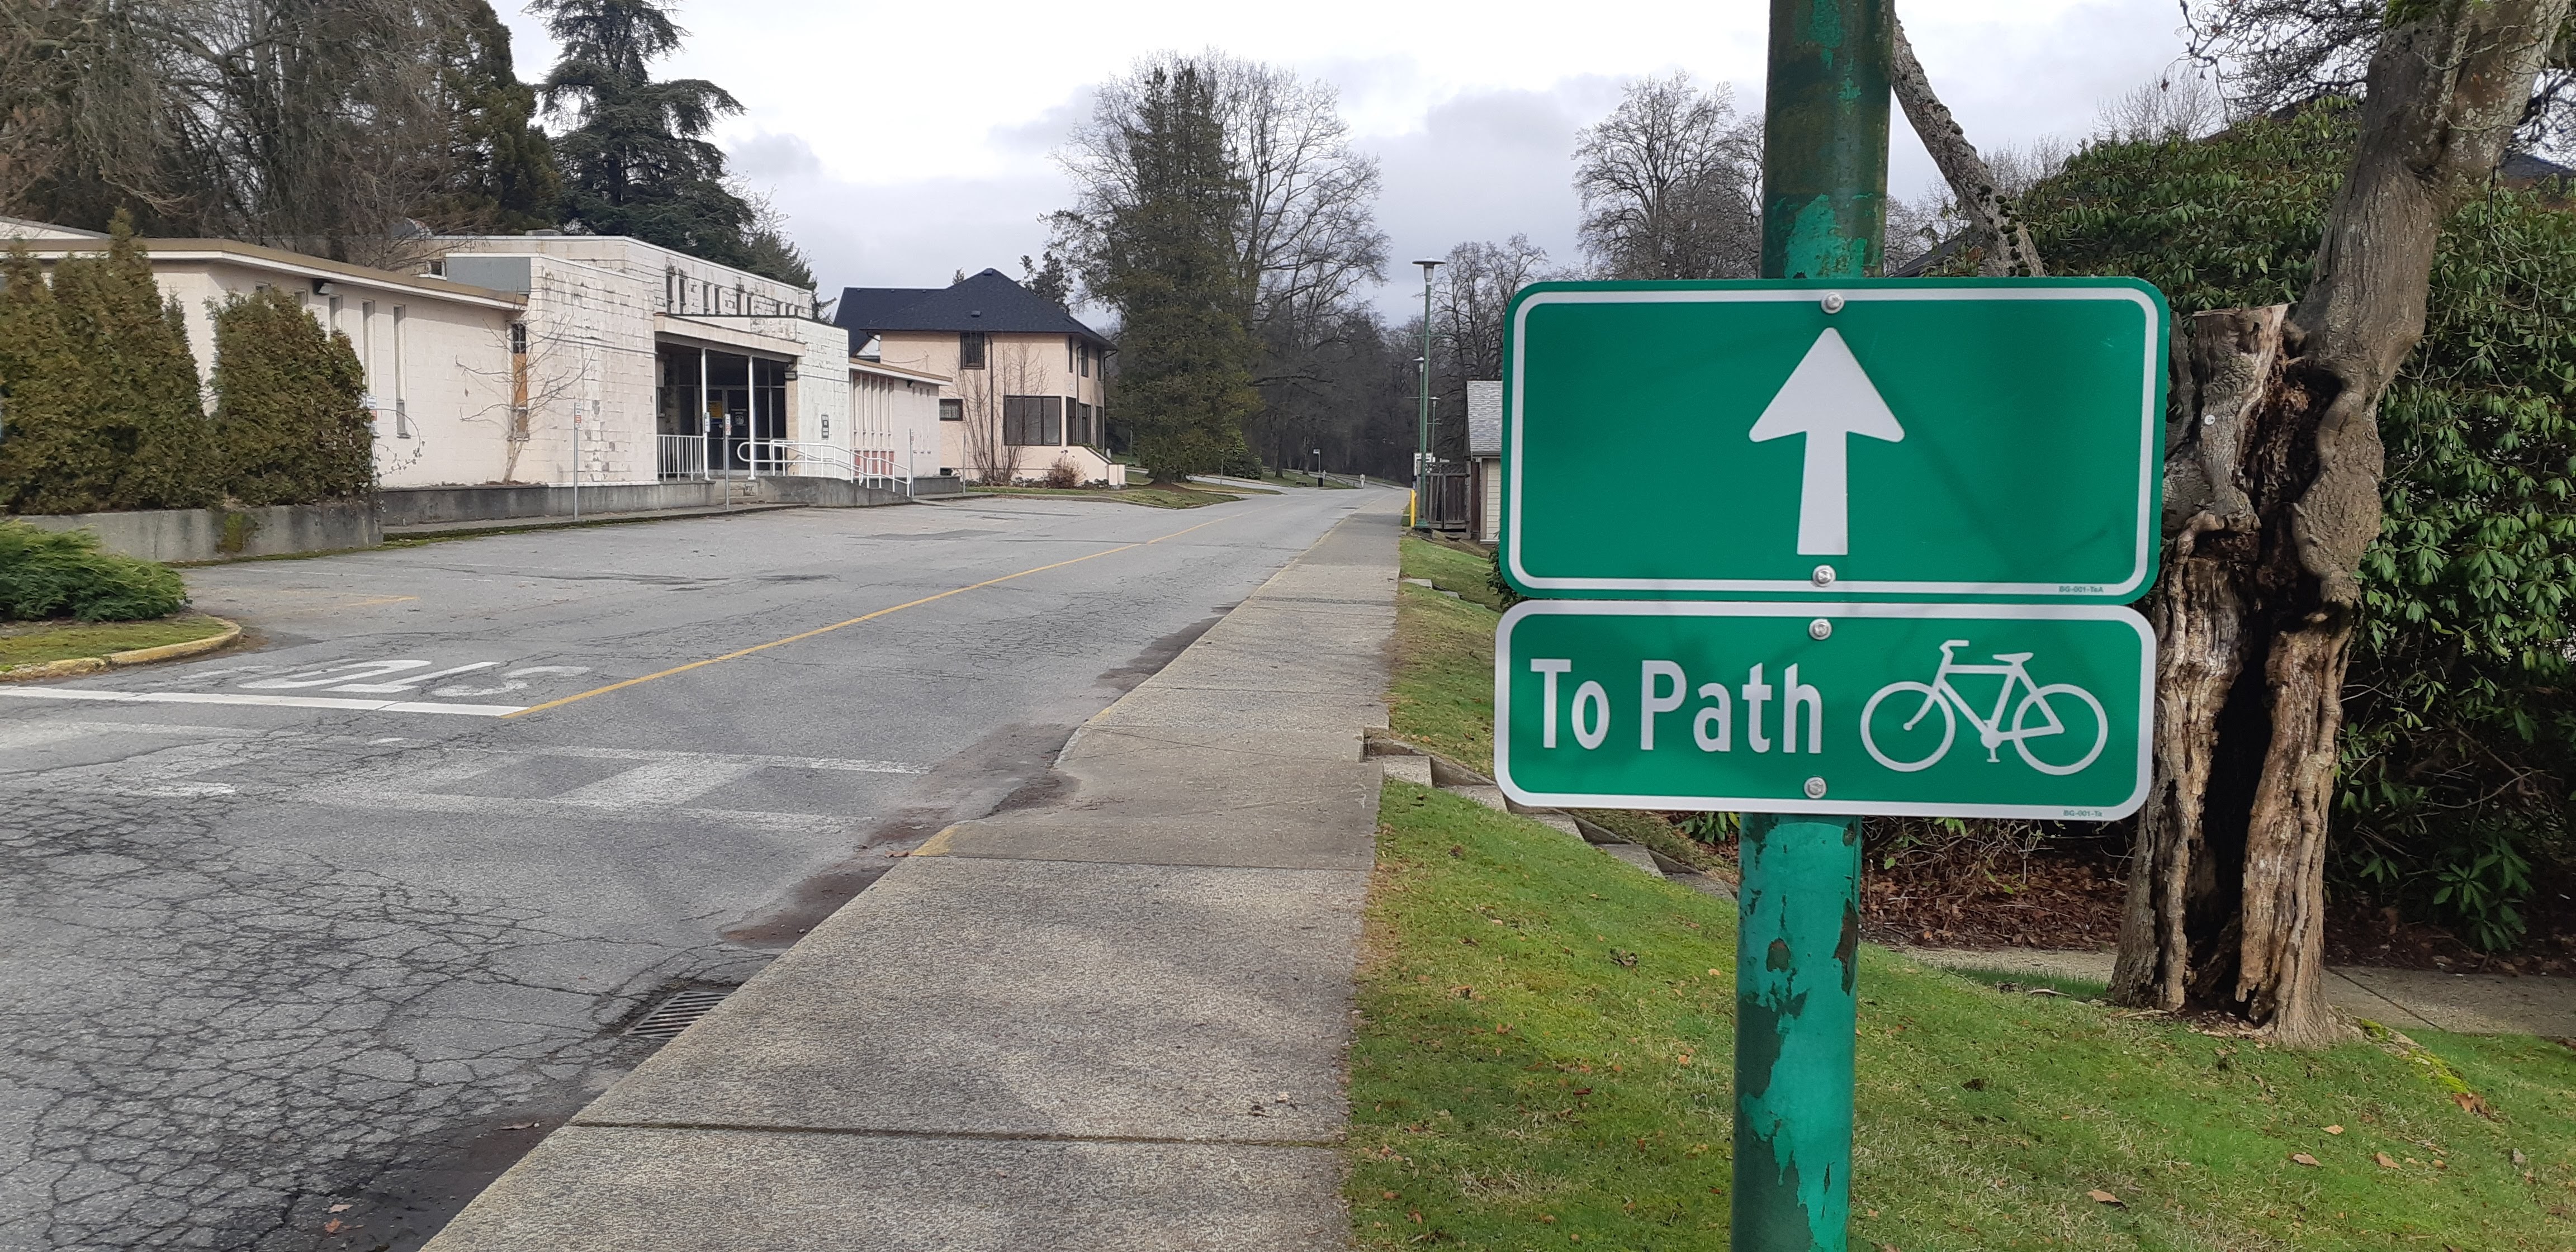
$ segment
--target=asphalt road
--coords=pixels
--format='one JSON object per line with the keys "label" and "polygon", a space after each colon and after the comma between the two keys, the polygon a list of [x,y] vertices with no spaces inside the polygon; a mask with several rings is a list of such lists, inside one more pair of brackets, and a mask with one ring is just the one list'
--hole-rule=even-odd
{"label": "asphalt road", "polygon": [[40,687],[0,687],[0,1248],[407,1249],[418,1245],[485,1181],[654,1046],[624,1030],[678,989],[736,985],[881,871],[888,853],[1049,785],[1045,767],[1075,726],[1153,670],[1358,503],[1360,491],[1305,491],[1185,512],[1026,498],[869,510],[809,510],[493,537],[321,559],[219,566],[190,573],[199,607],[244,622],[257,646],[187,663]]}

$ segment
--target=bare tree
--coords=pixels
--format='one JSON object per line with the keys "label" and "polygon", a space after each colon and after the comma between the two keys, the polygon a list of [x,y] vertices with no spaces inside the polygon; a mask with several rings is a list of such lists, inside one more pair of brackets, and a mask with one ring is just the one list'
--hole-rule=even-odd
{"label": "bare tree", "polygon": [[2105,103],[2098,112],[2095,136],[2109,142],[2135,143],[2200,138],[2217,130],[2228,121],[2225,102],[2216,89],[2199,74],[2178,71],[2168,73]]}
{"label": "bare tree", "polygon": [[1157,71],[1170,76],[1186,64],[1212,84],[1229,160],[1245,192],[1234,229],[1237,263],[1253,302],[1245,317],[1256,330],[1269,320],[1318,316],[1345,303],[1361,283],[1382,279],[1387,241],[1372,217],[1380,179],[1376,160],[1353,148],[1331,84],[1301,80],[1293,71],[1211,50],[1192,55],[1157,53],[1098,89],[1092,119],[1073,133],[1056,157],[1077,188],[1076,206],[1053,217],[1063,252],[1081,269],[1097,224],[1141,194],[1135,155],[1127,146],[1146,83]]}
{"label": "bare tree", "polygon": [[[2160,639],[2154,789],[2141,816],[2112,994],[2125,1005],[2230,1012],[2283,1044],[2318,1047],[2350,1032],[2327,1004],[2322,985],[2325,844],[2336,787],[2344,678],[2361,603],[2360,561],[2380,532],[2383,458],[2376,413],[2383,391],[2423,334],[2430,274],[2444,218],[2491,175],[2538,90],[2545,57],[2568,21],[2569,0],[2458,0],[2393,7],[2369,26],[2359,141],[2319,243],[2314,278],[2295,306],[2204,311],[2176,339],[2176,429],[2166,462],[2167,562],[2150,611]],[[2230,10],[2275,12],[2280,28],[2230,27],[2240,49],[2316,49],[2319,40],[2353,37],[2355,17],[2340,4],[2248,0]],[[2304,63],[2322,80],[2340,72],[2333,54]]]}
{"label": "bare tree", "polygon": [[1440,402],[1433,448],[1436,455],[1452,458],[1464,456],[1466,382],[1500,378],[1508,306],[1515,293],[1530,283],[1563,277],[1543,249],[1517,233],[1502,243],[1476,242],[1458,244],[1449,252],[1434,289],[1432,320],[1434,391]]}
{"label": "bare tree", "polygon": [[1649,77],[1629,84],[1623,100],[1608,118],[1578,136],[1574,185],[1583,203],[1580,240],[1595,273],[1604,278],[1647,280],[1751,277],[1757,272],[1761,247],[1760,198],[1761,135],[1759,119],[1737,117],[1727,83],[1699,90],[1685,72],[1666,78]]}
{"label": "bare tree", "polygon": [[94,224],[125,207],[148,232],[242,238],[351,261],[392,264],[412,254],[405,218],[439,215],[473,179],[459,162],[543,162],[543,142],[518,119],[516,136],[499,136],[488,114],[517,84],[507,80],[506,30],[480,0],[57,0],[0,6],[0,207],[67,224]]}
{"label": "bare tree", "polygon": [[956,386],[961,400],[966,468],[976,481],[987,485],[1010,485],[1030,469],[1030,447],[1051,461],[1052,446],[1011,444],[1006,421],[1012,397],[1043,397],[1059,384],[1039,360],[1040,353],[1061,352],[1061,340],[1037,345],[996,339],[987,344],[986,366],[980,370],[960,370]]}

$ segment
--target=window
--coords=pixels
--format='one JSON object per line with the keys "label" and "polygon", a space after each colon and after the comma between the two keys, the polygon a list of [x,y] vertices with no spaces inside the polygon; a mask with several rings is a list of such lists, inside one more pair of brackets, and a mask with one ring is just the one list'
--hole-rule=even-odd
{"label": "window", "polygon": [[393,305],[390,310],[391,387],[397,437],[403,438],[414,437],[407,407],[405,344],[404,340],[407,317],[405,306]]}
{"label": "window", "polygon": [[509,327],[510,353],[514,356],[525,356],[528,351],[528,328],[524,322],[512,322]]}
{"label": "window", "polygon": [[1069,374],[1077,372],[1080,343],[1078,337],[1067,336],[1067,370]]}
{"label": "window", "polygon": [[960,422],[964,420],[962,399],[941,399],[939,403],[939,420]]}
{"label": "window", "polygon": [[987,336],[985,332],[961,332],[960,369],[985,369]]}
{"label": "window", "polygon": [[1080,376],[1087,377],[1092,375],[1093,349],[1087,344],[1082,344],[1078,353],[1078,371]]}
{"label": "window", "polygon": [[1059,446],[1062,442],[1063,399],[1055,396],[1005,396],[1003,411],[1003,442],[1009,446]]}
{"label": "window", "polygon": [[1068,400],[1066,405],[1069,416],[1067,442],[1075,446],[1098,447],[1098,437],[1095,408],[1091,404]]}

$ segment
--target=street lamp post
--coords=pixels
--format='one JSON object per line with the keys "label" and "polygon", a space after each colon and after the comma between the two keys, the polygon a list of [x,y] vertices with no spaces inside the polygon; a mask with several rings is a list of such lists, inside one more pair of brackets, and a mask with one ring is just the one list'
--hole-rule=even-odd
{"label": "street lamp post", "polygon": [[1438,260],[1419,260],[1414,263],[1422,267],[1424,283],[1423,345],[1420,360],[1418,435],[1414,477],[1415,524],[1417,528],[1429,528],[1424,506],[1427,499],[1431,422],[1431,392],[1429,371],[1432,329],[1432,293],[1433,271],[1444,262]]}

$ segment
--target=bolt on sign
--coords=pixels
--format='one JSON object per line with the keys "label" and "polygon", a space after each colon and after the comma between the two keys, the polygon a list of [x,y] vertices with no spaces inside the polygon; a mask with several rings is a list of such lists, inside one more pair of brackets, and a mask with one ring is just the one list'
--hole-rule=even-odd
{"label": "bolt on sign", "polygon": [[2136,811],[2148,791],[2153,638],[2143,618],[2121,606],[1524,601],[1504,616],[1497,633],[1495,765],[1505,790],[1522,803],[1543,806],[2108,820]]}
{"label": "bolt on sign", "polygon": [[2126,603],[2145,593],[2155,576],[2168,312],[2154,287],[2133,279],[2082,279],[1537,283],[1516,297],[1506,318],[1504,575],[1531,597],[1887,599]]}

